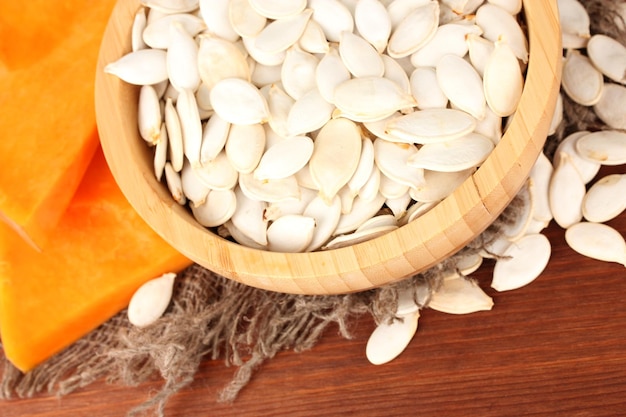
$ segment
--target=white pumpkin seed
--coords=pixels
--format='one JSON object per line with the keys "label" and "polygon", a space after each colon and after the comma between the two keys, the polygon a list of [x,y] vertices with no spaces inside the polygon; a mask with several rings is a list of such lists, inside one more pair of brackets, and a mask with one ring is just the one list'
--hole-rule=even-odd
{"label": "white pumpkin seed", "polygon": [[385,199],[398,198],[408,193],[409,189],[409,186],[400,182],[397,182],[383,173],[381,170],[381,175],[379,188],[379,192]]}
{"label": "white pumpkin seed", "polygon": [[584,6],[577,0],[557,0],[559,15],[559,19],[561,23],[561,30],[565,33],[586,38],[590,38],[590,18]]}
{"label": "white pumpkin seed", "polygon": [[350,246],[370,240],[388,233],[398,228],[397,224],[377,227],[364,229],[365,230],[357,230],[351,233],[337,236],[330,241],[322,248],[326,250],[337,249],[343,247]]}
{"label": "white pumpkin seed", "polygon": [[354,198],[351,211],[341,216],[334,234],[338,235],[351,232],[355,230],[365,222],[379,212],[385,201],[385,199],[379,192],[372,200],[366,200],[360,195]]}
{"label": "white pumpkin seed", "polygon": [[389,15],[392,27],[392,31],[395,30],[402,20],[412,12],[419,7],[429,4],[433,0],[393,0],[387,7],[387,11]]}
{"label": "white pumpkin seed", "polygon": [[274,53],[267,53],[261,50],[256,47],[256,37],[246,37],[241,39],[248,54],[254,59],[256,63],[268,66],[274,66],[281,65],[284,61],[286,57],[286,51],[282,51]]}
{"label": "white pumpkin seed", "polygon": [[333,101],[339,111],[338,116],[343,116],[355,121],[360,121],[362,122],[379,120],[389,116],[398,110],[410,107],[415,106],[415,99],[403,89],[393,82],[383,77],[364,77],[350,79],[338,85],[335,90]]}
{"label": "white pumpkin seed", "polygon": [[399,224],[403,225],[408,223],[412,221],[421,216],[436,206],[440,202],[417,202],[407,209],[407,213],[400,219]]}
{"label": "white pumpkin seed", "polygon": [[186,198],[183,192],[182,188],[182,184],[180,174],[175,171],[171,166],[170,162],[166,162],[164,169],[166,180],[167,185],[170,192],[174,200],[181,205],[186,205]]}
{"label": "white pumpkin seed", "polygon": [[577,35],[567,33],[562,31],[561,35],[562,43],[562,47],[564,50],[573,49],[581,49],[586,48],[589,38],[588,36],[585,37]]}
{"label": "white pumpkin seed", "polygon": [[356,27],[360,35],[366,40],[380,53],[384,51],[387,45],[388,40],[391,33],[391,20],[387,10],[383,4],[378,0],[361,0],[356,3],[354,14],[354,19]]}
{"label": "white pumpkin seed", "polygon": [[294,136],[301,135],[318,130],[329,121],[334,110],[335,106],[325,100],[320,93],[318,89],[313,89],[300,97],[289,110],[286,122],[286,128],[289,136]]}
{"label": "white pumpkin seed", "polygon": [[306,93],[316,87],[316,69],[319,63],[319,59],[315,55],[305,52],[299,46],[295,45],[287,50],[285,59],[282,66],[281,73],[281,77],[283,88],[290,96],[296,100],[303,96]]}
{"label": "white pumpkin seed", "polygon": [[263,247],[267,247],[267,221],[264,217],[264,213],[267,203],[263,201],[252,199],[246,196],[239,186],[235,188],[236,204],[236,209],[231,218],[232,224],[245,236]]}
{"label": "white pumpkin seed", "polygon": [[252,172],[257,166],[264,152],[266,141],[266,132],[262,125],[258,124],[250,125],[232,125],[229,132],[225,146],[225,152],[231,164],[238,172],[247,174]]}
{"label": "white pumpkin seed", "polygon": [[390,214],[380,214],[382,215],[377,215],[369,219],[356,229],[357,231],[361,231],[369,229],[377,229],[381,227],[396,226],[398,225],[394,216]]}
{"label": "white pumpkin seed", "polygon": [[184,194],[191,203],[192,207],[201,205],[205,202],[209,192],[211,191],[211,188],[205,185],[186,159],[180,172],[182,189]]}
{"label": "white pumpkin seed", "polygon": [[407,192],[406,194],[397,198],[392,199],[388,198],[385,200],[385,204],[391,211],[394,217],[399,221],[407,212],[409,206],[412,201],[411,195]]}
{"label": "white pumpkin seed", "polygon": [[398,58],[408,56],[415,52],[429,41],[434,35],[439,24],[439,3],[436,1],[432,1],[411,11],[398,25],[393,31],[390,37],[387,47],[387,54],[393,58]]}
{"label": "white pumpkin seed", "polygon": [[424,170],[424,178],[423,183],[410,190],[410,196],[415,200],[421,202],[437,202],[443,199],[449,195],[468,178],[475,171],[474,167],[469,169],[452,172],[445,172],[428,170]]}
{"label": "white pumpkin seed", "polygon": [[252,6],[249,0],[232,0],[229,2],[228,11],[229,21],[234,31],[235,32],[242,37],[255,37],[261,32],[266,25],[267,21],[266,17],[258,13]]}
{"label": "white pumpkin seed", "polygon": [[570,159],[571,163],[575,166],[584,184],[589,183],[597,174],[600,169],[601,164],[595,161],[589,161],[578,155],[575,146],[577,140],[591,132],[585,131],[579,131],[569,135],[559,143],[553,158],[553,164],[555,167],[559,165],[560,161],[560,156],[564,153],[566,153]]}
{"label": "white pumpkin seed", "polygon": [[626,84],[626,47],[616,40],[608,36],[601,34],[595,34],[589,40],[587,44],[587,53],[594,66],[610,79],[621,84]]}
{"label": "white pumpkin seed", "polygon": [[319,132],[314,143],[314,149],[309,164],[311,175],[319,189],[320,195],[325,201],[330,202],[342,187],[350,180],[357,168],[361,151],[361,138],[358,126],[353,122],[347,119],[332,119]]}
{"label": "white pumpkin seed", "polygon": [[479,26],[457,23],[449,23],[438,27],[435,34],[426,44],[411,55],[411,62],[416,68],[425,67],[436,67],[442,57],[448,54],[464,57],[468,51],[468,43],[465,38],[471,34],[478,36],[482,34],[482,30]]}
{"label": "white pumpkin seed", "polygon": [[626,208],[626,174],[612,174],[603,177],[591,186],[584,197],[582,204],[582,212],[585,219],[591,222],[604,223],[620,215]]}
{"label": "white pumpkin seed", "polygon": [[285,137],[289,136],[290,132],[287,122],[290,111],[296,101],[277,84],[272,84],[269,89],[267,101],[268,102],[269,118],[269,124],[273,131],[281,136]]}
{"label": "white pumpkin seed", "polygon": [[267,245],[262,245],[257,242],[248,236],[238,228],[234,225],[232,221],[228,221],[218,228],[219,235],[226,238],[230,237],[236,242],[244,246],[255,249],[262,250],[267,250]]}
{"label": "white pumpkin seed", "polygon": [[280,83],[281,71],[281,65],[268,66],[258,63],[256,63],[252,72],[251,77],[251,82],[256,86],[260,88],[262,86]]}
{"label": "white pumpkin seed", "polygon": [[[418,152],[417,147],[412,144],[390,142],[383,139],[378,138],[374,140],[374,155],[376,165],[384,175],[388,177],[395,182],[413,188],[420,186],[424,183],[424,170],[408,165],[407,161]],[[384,197],[390,198],[389,194]],[[405,190],[399,195],[404,194]]]}
{"label": "white pumpkin seed", "polygon": [[288,253],[294,253],[303,252],[308,246],[312,240],[315,228],[315,219],[301,215],[292,214],[288,214],[277,219],[270,224],[267,229],[268,249],[272,251]]}
{"label": "white pumpkin seed", "polygon": [[386,54],[382,54],[381,56],[384,66],[384,71],[383,76],[398,85],[402,89],[408,92],[411,92],[411,87],[409,77],[404,69],[397,60],[393,59]]}
{"label": "white pumpkin seed", "polygon": [[206,25],[209,32],[215,36],[223,39],[227,41],[234,42],[238,40],[239,36],[233,28],[229,18],[229,2],[221,0],[199,0],[200,14]]}
{"label": "white pumpkin seed", "polygon": [[562,93],[558,93],[557,99],[554,111],[551,121],[548,133],[546,134],[549,136],[554,135],[561,124],[563,120],[564,113],[563,104],[563,97]]}
{"label": "white pumpkin seed", "polygon": [[574,101],[579,104],[586,106],[591,106],[597,103],[601,98],[604,82],[602,73],[596,69],[588,57],[583,55],[578,50],[568,50],[565,59],[563,63],[561,84],[566,94]]}
{"label": "white pumpkin seed", "polygon": [[488,138],[476,133],[471,133],[461,138],[445,142],[424,144],[417,153],[410,157],[407,162],[410,166],[438,171],[447,172],[459,171],[479,166],[487,158],[494,148],[493,142]]}
{"label": "white pumpkin seed", "polygon": [[128,305],[127,314],[130,323],[138,327],[146,327],[158,320],[166,310],[170,303],[173,291],[174,281],[175,283],[176,273],[166,273],[161,276],[150,280],[143,284],[134,292]]}
{"label": "white pumpkin seed", "polygon": [[373,365],[380,365],[391,361],[401,354],[405,349],[413,338],[417,330],[419,315],[419,310],[414,312],[394,318],[391,323],[383,323],[379,324],[369,337],[366,347],[366,357]]}
{"label": "white pumpkin seed", "polygon": [[269,117],[269,111],[267,101],[256,87],[247,81],[237,78],[227,78],[219,81],[215,84],[210,93],[211,99],[215,112],[228,122],[235,124],[250,124],[263,123],[267,121]]}
{"label": "white pumpkin seed", "polygon": [[476,125],[476,119],[464,111],[454,109],[443,108],[439,109],[426,109],[392,119],[388,121],[385,129],[387,133],[401,141],[409,143],[417,143],[424,144],[442,142],[457,139],[466,135],[473,131]]}
{"label": "white pumpkin seed", "polygon": [[476,15],[476,24],[483,29],[483,37],[493,42],[502,39],[507,42],[512,49],[516,57],[525,63],[528,62],[528,42],[524,33],[518,21],[504,9],[498,6],[489,3],[485,3],[478,8]]}
{"label": "white pumpkin seed", "polygon": [[168,79],[166,59],[167,54],[166,51],[158,49],[141,49],[136,51],[128,53],[117,60],[106,65],[103,71],[106,73],[111,74],[130,84],[137,85],[155,85]]}
{"label": "white pumpkin seed", "polygon": [[351,75],[349,71],[345,66],[336,48],[330,46],[329,50],[319,62],[315,74],[315,82],[320,93],[328,103],[334,103],[334,92],[336,87],[340,84],[350,79]]}
{"label": "white pumpkin seed", "polygon": [[605,224],[597,223],[582,222],[573,225],[566,230],[565,235],[566,241],[571,248],[582,255],[595,259],[608,262],[616,262],[626,266],[626,243],[623,236],[615,229]]}
{"label": "white pumpkin seed", "polygon": [[304,32],[306,26],[312,14],[312,10],[308,9],[296,15],[273,21],[266,26],[255,38],[255,47],[265,53],[274,54],[286,50],[298,41]]}
{"label": "white pumpkin seed", "polygon": [[484,76],[484,71],[486,64],[494,49],[494,42],[490,41],[479,35],[474,33],[470,33],[465,37],[468,48],[469,60],[481,77]]}
{"label": "white pumpkin seed", "polygon": [[551,255],[551,246],[549,240],[543,234],[535,234],[525,236],[510,245],[504,253],[503,257],[497,260],[494,269],[491,287],[500,292],[517,289],[529,284],[537,278],[543,271],[547,265]]}
{"label": "white pumpkin seed", "polygon": [[290,17],[302,12],[306,6],[306,0],[249,0],[252,7],[259,13],[269,19],[281,19]]}
{"label": "white pumpkin seed", "polygon": [[209,118],[203,129],[202,145],[200,151],[200,163],[204,165],[215,159],[219,153],[223,150],[227,140],[231,126],[231,123],[225,120],[217,114],[215,114]]}
{"label": "white pumpkin seed", "polygon": [[553,217],[550,207],[549,198],[549,193],[550,181],[554,170],[553,166],[547,157],[542,151],[532,168],[529,177],[529,187],[532,197],[534,207],[533,212],[533,218],[539,220],[546,222],[550,221]]}
{"label": "white pumpkin seed", "polygon": [[328,41],[333,42],[339,42],[341,33],[345,31],[352,32],[354,28],[354,21],[351,11],[343,4],[336,0],[308,0],[308,7],[313,10],[312,19],[318,23],[322,28]]}
{"label": "white pumpkin seed", "polygon": [[582,219],[582,212],[581,205],[586,191],[584,183],[572,161],[571,157],[567,153],[561,152],[558,165],[556,165],[550,182],[549,197],[550,209],[557,224],[565,229],[578,222]]}
{"label": "white pumpkin seed", "polygon": [[470,114],[479,120],[485,118],[485,105],[486,107],[485,95],[483,91],[483,82],[479,74],[469,62],[458,56],[451,54],[447,54],[439,59],[436,66],[436,75],[439,86],[444,93],[455,107]]}
{"label": "white pumpkin seed", "polygon": [[341,58],[347,69],[356,77],[381,77],[384,73],[384,64],[379,53],[371,44],[361,37],[351,32],[342,32],[340,38],[338,50]]}
{"label": "white pumpkin seed", "polygon": [[134,18],[133,23],[131,30],[131,49],[133,52],[141,49],[145,49],[147,46],[143,39],[143,33],[147,25],[146,9],[142,6],[136,13]]}
{"label": "white pumpkin seed", "polygon": [[512,115],[516,110],[523,91],[524,79],[517,59],[511,47],[504,41],[499,40],[495,42],[495,47],[486,64],[484,70],[484,90],[487,103],[490,109],[498,116],[505,117]]}
{"label": "white pumpkin seed", "polygon": [[151,85],[145,85],[140,88],[138,103],[138,127],[140,135],[149,145],[155,145],[161,140],[161,129],[162,119],[159,99],[155,90]]}
{"label": "white pumpkin seed", "polygon": [[160,139],[157,143],[155,147],[154,157],[153,162],[153,166],[156,179],[160,181],[167,161],[168,141],[167,130],[166,132],[165,123],[163,123],[161,128]]}
{"label": "white pumpkin seed", "polygon": [[338,224],[341,214],[342,205],[339,197],[337,196],[328,204],[318,196],[308,204],[303,213],[304,216],[314,219],[315,223],[315,228],[311,241],[305,251],[307,252],[319,249],[323,244],[327,242],[334,232]]}
{"label": "white pumpkin seed", "polygon": [[194,37],[201,32],[206,29],[206,25],[202,19],[194,15],[187,13],[179,13],[167,15],[150,23],[143,32],[143,41],[152,48],[157,49],[168,49],[170,45],[171,39],[170,26],[175,22],[181,25],[190,36]]}
{"label": "white pumpkin seed", "polygon": [[366,184],[371,175],[372,170],[374,166],[374,146],[372,141],[367,138],[363,138],[362,141],[361,152],[358,165],[353,175],[348,182],[347,185],[353,196],[356,196],[361,188]]}
{"label": "white pumpkin seed", "polygon": [[169,146],[168,145],[169,153],[169,158],[175,171],[180,172],[183,166],[184,156],[182,130],[178,114],[170,97],[165,102],[164,112],[165,124],[167,131]]}
{"label": "white pumpkin seed", "polygon": [[293,175],[305,166],[309,161],[313,152],[314,145],[312,140],[306,136],[293,136],[269,148],[263,155],[257,167],[254,171],[254,177],[259,180],[265,180],[285,178]]}
{"label": "white pumpkin seed", "polygon": [[626,130],[626,107],[622,104],[626,102],[626,87],[624,86],[612,83],[605,83],[603,89],[600,99],[594,106],[593,109],[598,118],[599,118],[611,128],[616,129]]}
{"label": "white pumpkin seed", "polygon": [[195,219],[202,225],[206,227],[216,227],[223,224],[229,220],[235,212],[237,202],[234,190],[211,190],[208,194],[204,203],[191,206],[192,213]]}
{"label": "white pumpkin seed", "polygon": [[485,116],[482,120],[477,121],[476,126],[474,132],[490,138],[495,146],[499,143],[501,139],[503,134],[502,128],[502,124],[503,117],[496,115],[487,105],[486,109]]}
{"label": "white pumpkin seed", "polygon": [[183,149],[185,155],[193,167],[200,165],[200,151],[202,143],[202,126],[197,104],[194,94],[189,90],[181,90],[176,103],[176,107],[181,127],[183,142]]}
{"label": "white pumpkin seed", "polygon": [[508,12],[512,15],[517,15],[521,11],[522,5],[522,0],[486,0],[490,3],[498,6],[502,8]]}
{"label": "white pumpkin seed", "polygon": [[251,75],[249,66],[245,56],[237,46],[233,43],[217,37],[203,34],[199,38],[198,64],[197,64],[201,80],[208,90],[212,90],[217,83],[222,80],[228,78],[240,78],[244,80],[249,80]]}
{"label": "white pumpkin seed", "polygon": [[575,148],[578,154],[586,160],[610,166],[626,164],[626,133],[615,130],[605,130],[587,134],[579,138],[575,144]]}
{"label": "white pumpkin seed", "polygon": [[233,188],[237,183],[238,177],[238,173],[231,164],[223,149],[215,158],[199,166],[195,166],[196,173],[204,184],[214,190],[225,190]]}
{"label": "white pumpkin seed", "polygon": [[302,215],[309,204],[317,197],[317,193],[313,190],[301,187],[300,188],[300,196],[297,198],[270,203],[267,205],[264,216],[270,222],[288,214],[295,214]]}
{"label": "white pumpkin seed", "polygon": [[529,184],[530,180],[527,180],[526,184],[521,188],[516,197],[517,201],[522,201],[518,206],[518,213],[514,221],[505,224],[502,229],[503,235],[510,241],[515,242],[526,234],[531,221],[533,218],[535,210],[535,202]]}
{"label": "white pumpkin seed", "polygon": [[374,164],[371,171],[370,175],[366,182],[359,190],[358,194],[363,200],[367,201],[371,201],[379,197],[379,193],[381,178],[381,173],[377,166]]}
{"label": "white pumpkin seed", "polygon": [[461,277],[453,279],[444,280],[440,288],[432,294],[427,306],[431,309],[450,314],[468,314],[480,311],[489,311],[493,306],[493,301],[474,281]]}
{"label": "white pumpkin seed", "polygon": [[324,54],[328,52],[330,48],[329,43],[325,36],[322,28],[318,23],[310,19],[307,23],[303,33],[298,42],[301,49],[310,53],[320,53]]}
{"label": "white pumpkin seed", "polygon": [[410,80],[410,86],[411,92],[417,103],[417,107],[422,110],[429,109],[446,108],[448,103],[448,98],[441,89],[438,83],[435,69],[430,67],[420,67],[422,68],[417,68],[411,73]]}
{"label": "white pumpkin seed", "polygon": [[466,15],[475,12],[478,7],[483,1],[481,0],[441,0],[441,2],[451,8],[454,13],[458,15]]}
{"label": "white pumpkin seed", "polygon": [[295,200],[300,199],[301,193],[299,185],[295,176],[291,176],[283,178],[270,180],[257,180],[252,173],[248,174],[241,174],[239,177],[239,185],[243,192],[250,198],[270,203],[274,203],[289,200]]}

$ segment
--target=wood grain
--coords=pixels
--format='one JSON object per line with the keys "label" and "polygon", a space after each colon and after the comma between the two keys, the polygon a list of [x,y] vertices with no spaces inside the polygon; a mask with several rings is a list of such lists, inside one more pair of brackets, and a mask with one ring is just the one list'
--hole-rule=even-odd
{"label": "wood grain", "polygon": [[[553,256],[545,272],[532,285],[513,291],[499,294],[489,288],[492,263],[487,263],[474,275],[495,301],[494,310],[463,316],[448,315],[430,310],[423,311],[416,337],[402,355],[388,365],[372,366],[365,358],[365,344],[374,325],[368,315],[353,322],[354,339],[345,340],[331,327],[316,347],[304,353],[283,352],[264,365],[233,405],[215,403],[216,396],[235,371],[217,360],[203,363],[194,383],[172,398],[166,409],[167,417],[224,416],[332,416],[348,414],[361,416],[406,415],[484,416],[525,415],[609,416],[623,415],[626,404],[626,269],[620,265],[597,261],[577,255],[565,244],[563,231],[553,224],[545,231],[553,245]],[[45,417],[119,417],[160,389],[160,382],[156,379],[133,388],[109,385],[101,381],[61,399],[48,396],[0,403],[1,416],[6,417],[38,416]],[[626,236],[626,213],[610,223]]]}
{"label": "wood grain", "polygon": [[188,211],[180,206],[167,194],[166,187],[154,180],[151,157],[147,148],[138,136],[136,125],[137,88],[127,85],[115,77],[103,73],[104,66],[130,51],[130,26],[140,0],[119,0],[104,36],[96,77],[96,107],[98,126],[104,151],[117,181],[130,202],[147,223],[175,248],[194,261],[222,275],[255,287],[288,293],[321,294],[343,293],[363,290],[393,282],[428,268],[455,253],[486,228],[508,204],[522,185],[543,145],[557,95],[562,54],[556,0],[524,1],[526,19],[529,27],[530,56],[526,83],[519,108],[502,140],[481,168],[451,195],[429,212],[404,227],[373,240],[341,249],[303,254],[287,254],[256,250],[233,244],[199,226]]}

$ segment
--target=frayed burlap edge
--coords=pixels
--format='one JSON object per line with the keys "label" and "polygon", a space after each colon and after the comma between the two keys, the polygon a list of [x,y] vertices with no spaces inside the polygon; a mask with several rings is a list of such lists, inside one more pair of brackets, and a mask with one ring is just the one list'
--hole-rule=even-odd
{"label": "frayed burlap edge", "polygon": [[[157,323],[145,329],[134,328],[128,322],[124,310],[104,324],[30,372],[23,374],[4,358],[0,363],[1,379],[0,398],[31,397],[40,393],[66,395],[99,379],[105,379],[109,382],[133,386],[159,374],[165,382],[162,389],[149,400],[128,413],[134,415],[154,410],[161,417],[168,398],[192,381],[202,360],[224,360],[225,364],[237,367],[232,379],[219,394],[218,401],[232,402],[264,361],[273,357],[281,350],[292,349],[298,352],[310,349],[315,345],[328,326],[334,323],[343,337],[351,339],[350,324],[356,317],[369,313],[377,323],[391,319],[396,309],[399,291],[412,290],[417,301],[417,287],[426,285],[431,293],[437,289],[446,271],[455,270],[459,257],[480,251],[499,235],[501,227],[516,219],[518,205],[515,199],[489,228],[460,252],[425,272],[391,285],[354,294],[329,296],[300,296],[263,291],[228,280],[196,265],[189,267],[178,276],[171,307]],[[544,151],[551,159],[559,142],[575,131],[586,130],[594,131],[607,128],[591,109],[572,102],[564,95],[564,121],[546,144]],[[591,33],[606,33],[626,45],[626,34],[619,10],[620,4],[611,0],[582,0],[591,16]]]}

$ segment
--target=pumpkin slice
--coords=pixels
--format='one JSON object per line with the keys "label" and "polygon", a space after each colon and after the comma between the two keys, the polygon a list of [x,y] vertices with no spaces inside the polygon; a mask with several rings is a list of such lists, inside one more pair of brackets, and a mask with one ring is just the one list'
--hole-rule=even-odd
{"label": "pumpkin slice", "polygon": [[98,144],[96,132],[93,88],[95,68],[102,35],[115,0],[70,0],[62,2],[52,2],[48,0],[31,0],[27,2],[0,2],[0,109],[2,113],[0,125],[0,217],[24,238],[35,246],[44,248],[48,232],[56,225],[71,199]]}
{"label": "pumpkin slice", "polygon": [[192,263],[154,233],[128,203],[112,177],[102,153],[97,151],[75,195],[58,225],[50,235],[50,244],[39,253],[0,223],[0,333],[6,357],[22,371],[27,371],[69,345],[126,307],[134,291],[145,282],[166,272],[177,272]]}

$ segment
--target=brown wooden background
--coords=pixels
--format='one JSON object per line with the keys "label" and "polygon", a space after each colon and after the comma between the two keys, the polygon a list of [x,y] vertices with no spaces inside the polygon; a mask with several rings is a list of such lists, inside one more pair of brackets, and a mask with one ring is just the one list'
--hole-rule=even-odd
{"label": "brown wooden background", "polygon": [[[391,363],[379,366],[370,365],[364,354],[367,339],[375,324],[368,315],[353,322],[354,340],[340,338],[335,327],[330,327],[316,348],[303,353],[283,352],[262,367],[234,404],[216,404],[216,395],[229,381],[234,371],[220,362],[207,361],[202,366],[194,383],[172,398],[166,409],[166,416],[300,416],[349,414],[363,416],[429,415],[450,416],[518,416],[522,415],[609,416],[626,415],[626,269],[622,265],[605,263],[582,257],[566,247],[563,230],[553,225],[545,231],[553,244],[553,256],[545,272],[531,285],[512,292],[498,293],[489,288],[492,265],[489,261],[474,275],[495,301],[494,310],[463,316],[449,315],[430,310],[423,311],[416,337],[402,355]],[[156,379],[133,388],[106,384],[101,381],[61,399],[45,395],[31,399],[0,402],[0,417],[40,416],[53,417],[121,416],[159,389],[162,383]],[[626,212],[610,223],[626,236]]]}

